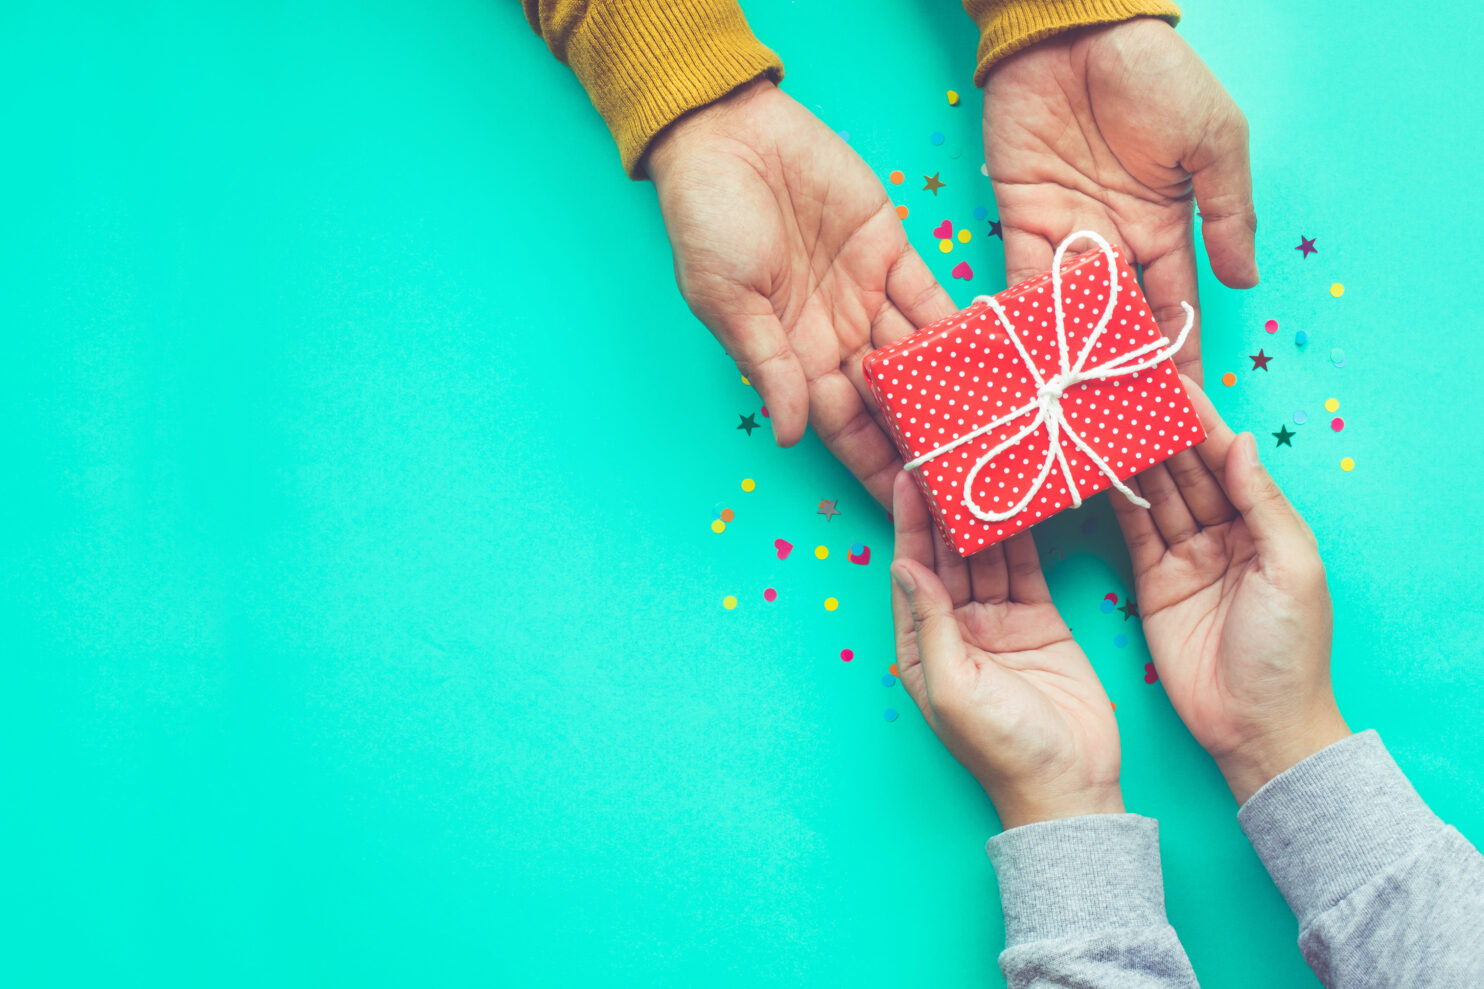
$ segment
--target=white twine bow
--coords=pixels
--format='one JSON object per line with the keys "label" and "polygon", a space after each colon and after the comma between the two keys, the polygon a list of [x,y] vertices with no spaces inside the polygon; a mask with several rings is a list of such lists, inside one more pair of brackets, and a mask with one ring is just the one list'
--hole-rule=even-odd
{"label": "white twine bow", "polygon": [[[1048,378],[1043,378],[997,299],[987,296],[976,297],[974,303],[985,302],[995,313],[1037,385],[1036,399],[905,464],[911,471],[939,456],[1032,412],[1036,413],[1026,426],[979,458],[964,482],[964,504],[974,516],[987,522],[1003,522],[1021,513],[1041,490],[1055,462],[1060,468],[1075,508],[1083,503],[1060,440],[1063,433],[1108,477],[1112,485],[1135,504],[1148,509],[1149,503],[1134,493],[1070,425],[1060,402],[1067,391],[1088,381],[1099,381],[1144,372],[1168,359],[1179,351],[1194,323],[1194,311],[1187,302],[1180,302],[1187,319],[1173,344],[1165,336],[1089,369],[1084,367],[1099,336],[1103,333],[1117,307],[1118,275],[1115,257],[1109,242],[1096,232],[1083,230],[1071,234],[1057,247],[1052,264],[1052,290],[1060,372]],[[1108,304],[1073,364],[1069,363],[1061,289],[1063,256],[1070,245],[1085,237],[1097,243],[1107,261],[1109,272]],[[972,492],[978,474],[995,457],[1018,443],[1044,425],[1049,439],[1046,456],[1037,476],[1018,503],[1006,512],[987,511],[975,503]]]}

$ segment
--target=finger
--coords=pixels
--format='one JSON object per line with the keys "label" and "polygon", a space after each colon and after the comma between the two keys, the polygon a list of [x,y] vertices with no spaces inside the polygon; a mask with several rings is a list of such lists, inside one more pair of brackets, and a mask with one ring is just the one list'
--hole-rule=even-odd
{"label": "finger", "polygon": [[1252,534],[1260,560],[1266,565],[1291,563],[1299,553],[1312,552],[1314,539],[1303,521],[1289,503],[1259,460],[1254,436],[1243,432],[1231,446],[1226,467],[1227,491],[1234,506],[1238,509]]}
{"label": "finger", "polygon": [[969,557],[972,599],[981,603],[1000,603],[1007,599],[1009,592],[1009,575],[1003,541],[992,545]]}
{"label": "finger", "polygon": [[[902,471],[896,475],[892,500],[894,523],[894,560],[914,560],[930,567],[933,557],[931,522],[927,509],[909,473]],[[897,650],[898,674],[904,687],[919,707],[925,718],[931,719],[919,650],[915,648],[916,632],[906,592],[894,579],[891,585],[891,604]]]}
{"label": "finger", "polygon": [[1184,344],[1174,358],[1177,369],[1198,382],[1203,380],[1200,335],[1200,315],[1194,247],[1187,230],[1183,245],[1150,261],[1143,266],[1142,275],[1143,290],[1153,315],[1163,334],[1172,340],[1176,339],[1187,318],[1182,302],[1189,303],[1194,313],[1194,322]]}
{"label": "finger", "polygon": [[1225,465],[1229,450],[1236,437],[1234,432],[1222,420],[1204,389],[1188,377],[1182,376],[1182,381],[1192,405],[1208,437],[1194,448],[1205,464],[1224,489]]}
{"label": "finger", "polygon": [[895,584],[906,597],[913,625],[925,683],[929,695],[951,684],[954,666],[964,658],[963,641],[948,592],[936,574],[917,560],[895,560],[890,569]]}
{"label": "finger", "polygon": [[891,505],[893,480],[902,465],[895,446],[871,412],[871,408],[844,374],[836,370],[820,376],[809,384],[809,405],[812,425],[821,440],[834,455],[866,488],[883,508]]}
{"label": "finger", "polygon": [[1038,551],[1029,532],[1023,531],[1004,541],[1006,564],[1008,572],[1009,600],[1019,603],[1033,604],[1050,602],[1050,595],[1041,566]]}
{"label": "finger", "polygon": [[1197,524],[1203,527],[1221,524],[1233,520],[1237,514],[1217,480],[1194,449],[1180,451],[1164,463]]}
{"label": "finger", "polygon": [[1213,125],[1190,161],[1182,163],[1192,175],[1192,183],[1202,222],[1202,234],[1213,275],[1232,288],[1248,288],[1257,284],[1259,276],[1256,264],[1254,243],[1256,223],[1249,155],[1249,129],[1245,117],[1235,105],[1231,106]]}
{"label": "finger", "polygon": [[1139,473],[1140,489],[1144,497],[1150,504],[1149,512],[1165,544],[1172,547],[1196,534],[1199,530],[1191,511],[1185,503],[1165,464],[1159,463]]}
{"label": "finger", "polygon": [[765,315],[737,314],[725,318],[713,329],[740,369],[757,391],[767,409],[777,444],[786,448],[801,439],[807,424],[809,399],[805,372],[777,318],[770,313]]}
{"label": "finger", "polygon": [[932,527],[936,565],[935,571],[949,593],[954,608],[961,607],[972,600],[970,571],[967,560],[960,556],[956,550],[946,544],[936,526]]}
{"label": "finger", "polygon": [[918,253],[907,244],[887,273],[886,292],[892,311],[900,316],[900,320],[892,319],[888,313],[886,318],[873,322],[871,338],[875,346],[881,347],[893,342],[915,329],[954,313],[957,309],[948,294],[936,280]]}
{"label": "finger", "polygon": [[1045,236],[1021,227],[1010,227],[1006,222],[1002,227],[1007,285],[1012,286],[1050,269],[1054,255],[1054,249]]}
{"label": "finger", "polygon": [[[1121,492],[1113,491],[1110,495],[1115,514],[1129,550],[1132,564],[1136,576],[1152,568],[1162,559],[1167,548],[1148,510],[1132,503]],[[1139,481],[1135,478],[1125,482],[1136,494],[1140,493]]]}

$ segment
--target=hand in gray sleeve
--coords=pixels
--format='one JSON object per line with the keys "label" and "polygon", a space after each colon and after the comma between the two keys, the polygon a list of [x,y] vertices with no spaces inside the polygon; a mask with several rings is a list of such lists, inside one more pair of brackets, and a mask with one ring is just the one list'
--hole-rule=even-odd
{"label": "hand in gray sleeve", "polygon": [[999,878],[1007,944],[999,963],[1010,987],[1105,986],[1134,989],[1197,986],[1196,978],[1185,952],[1166,917],[1158,845],[1158,823],[1152,819],[1124,813],[1072,817],[1015,827],[989,840],[986,848]]}
{"label": "hand in gray sleeve", "polygon": [[1330,745],[1272,779],[1241,807],[1238,821],[1298,919],[1300,951],[1321,981],[1331,987],[1405,986],[1411,989],[1484,986],[1484,858],[1458,831],[1439,820],[1416,793],[1373,730]]}

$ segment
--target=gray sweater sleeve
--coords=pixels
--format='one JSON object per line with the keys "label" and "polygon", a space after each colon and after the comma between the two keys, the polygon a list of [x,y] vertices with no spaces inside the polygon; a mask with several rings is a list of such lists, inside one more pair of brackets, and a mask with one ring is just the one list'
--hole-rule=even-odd
{"label": "gray sweater sleeve", "polygon": [[987,850],[999,879],[1007,942],[999,964],[1010,987],[1093,986],[1142,987],[1188,987],[1197,985],[1191,965],[1165,913],[1158,844],[1158,824],[1152,819],[1127,814],[1082,816],[1026,825],[1009,830],[989,840]]}
{"label": "gray sweater sleeve", "polygon": [[1299,921],[1299,945],[1307,962],[1325,985],[1342,989],[1383,986],[1430,987],[1484,987],[1484,858],[1458,831],[1437,819],[1415,791],[1372,730],[1331,745],[1274,778],[1245,803],[1237,815],[1241,826]]}

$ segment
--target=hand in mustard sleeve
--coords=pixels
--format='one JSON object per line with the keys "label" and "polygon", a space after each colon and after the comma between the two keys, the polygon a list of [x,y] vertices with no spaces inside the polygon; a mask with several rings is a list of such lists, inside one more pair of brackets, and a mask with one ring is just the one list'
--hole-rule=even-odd
{"label": "hand in mustard sleeve", "polygon": [[902,463],[882,426],[860,369],[863,356],[956,309],[913,248],[881,183],[866,164],[836,133],[770,82],[760,79],[677,121],[655,139],[643,164],[655,185],[673,253],[677,282],[690,307],[722,343],[765,402],[778,444],[795,444],[810,423],[824,443],[883,505],[890,503],[892,482]]}
{"label": "hand in mustard sleeve", "polygon": [[[1142,270],[1144,291],[1155,316],[1171,337],[1183,320],[1181,300],[1197,305],[1196,259],[1192,227],[1192,200],[1199,204],[1204,242],[1213,272],[1229,287],[1252,287],[1258,280],[1254,251],[1255,224],[1245,117],[1206,65],[1166,22],[1151,17],[1059,33],[994,63],[985,80],[983,129],[987,164],[1003,227],[1008,282],[1013,283],[1049,268],[1055,246],[1074,229],[1094,229],[1123,245]],[[1198,325],[1175,363],[1198,383],[1202,376]]]}

